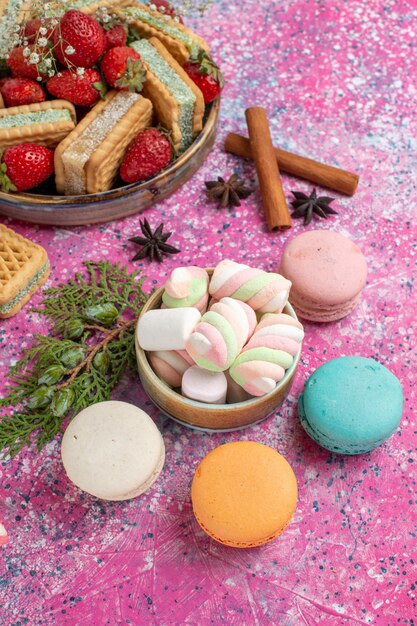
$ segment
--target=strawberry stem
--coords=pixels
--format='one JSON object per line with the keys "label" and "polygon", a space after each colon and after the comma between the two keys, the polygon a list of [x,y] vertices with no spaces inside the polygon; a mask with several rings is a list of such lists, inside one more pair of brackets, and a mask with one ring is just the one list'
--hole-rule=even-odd
{"label": "strawberry stem", "polygon": [[126,65],[126,70],[122,76],[115,82],[115,86],[120,89],[127,87],[131,92],[140,92],[146,79],[146,71],[141,61],[128,58]]}

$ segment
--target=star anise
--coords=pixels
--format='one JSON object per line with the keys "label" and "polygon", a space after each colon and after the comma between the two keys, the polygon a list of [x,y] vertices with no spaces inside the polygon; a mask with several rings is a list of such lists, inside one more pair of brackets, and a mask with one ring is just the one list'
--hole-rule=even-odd
{"label": "star anise", "polygon": [[166,243],[167,239],[172,235],[172,232],[163,233],[163,223],[160,224],[154,232],[145,217],[144,222],[140,221],[140,227],[144,237],[138,236],[129,239],[129,240],[144,247],[133,257],[132,261],[136,261],[148,257],[152,261],[156,259],[159,263],[163,261],[163,255],[180,253],[180,250]]}
{"label": "star anise", "polygon": [[313,217],[327,219],[328,214],[337,214],[337,212],[328,205],[335,199],[325,196],[317,197],[316,189],[313,189],[309,197],[304,192],[291,191],[295,199],[290,202],[294,210],[290,217],[300,218],[304,218],[303,224],[307,225],[311,223]]}
{"label": "star anise", "polygon": [[205,181],[208,198],[212,200],[219,200],[218,208],[225,208],[228,206],[240,206],[240,200],[248,197],[253,191],[253,190],[245,186],[244,182],[240,180],[236,174],[233,174],[226,182],[220,175],[216,181]]}

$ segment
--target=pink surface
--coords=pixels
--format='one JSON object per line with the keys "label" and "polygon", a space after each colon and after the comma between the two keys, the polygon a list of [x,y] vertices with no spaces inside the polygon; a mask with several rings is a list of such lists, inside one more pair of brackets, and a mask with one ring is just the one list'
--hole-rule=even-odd
{"label": "pink surface", "polygon": [[[205,198],[203,181],[235,172],[254,179],[254,166],[221,151],[227,131],[245,132],[244,108],[256,104],[266,106],[276,145],[358,172],[362,180],[353,199],[336,195],[333,205],[340,215],[307,227],[336,230],[356,241],[369,263],[369,278],[359,305],[349,317],[328,325],[307,324],[302,360],[290,397],[277,414],[255,427],[229,434],[205,434],[188,430],[161,415],[147,398],[138,380],[125,379],[113,397],[131,401],[149,412],[163,433],[167,454],[165,467],[155,486],[142,497],[126,503],[105,503],[81,493],[67,481],[60,460],[60,441],[51,442],[41,453],[27,449],[16,460],[2,460],[0,479],[0,513],[11,539],[0,551],[0,624],[7,626],[22,624],[95,625],[226,625],[335,626],[415,624],[417,612],[416,538],[417,534],[415,378],[416,365],[415,324],[416,227],[414,222],[417,193],[415,182],[417,122],[415,114],[415,4],[410,0],[352,0],[348,2],[303,0],[216,2],[197,30],[210,41],[227,77],[216,144],[202,169],[175,195],[145,213],[153,227],[164,221],[181,253],[160,264],[141,263],[149,286],[162,284],[174,266],[189,264],[212,266],[225,257],[266,270],[276,270],[284,243],[305,229],[298,219],[286,233],[268,233],[258,191],[233,210],[219,210]],[[274,446],[293,466],[299,485],[299,501],[295,517],[283,535],[274,542],[253,550],[230,549],[210,540],[198,527],[190,507],[190,484],[198,461],[218,444],[240,440],[254,440]],[[337,456],[319,448],[303,431],[296,416],[296,400],[308,375],[326,360],[351,353],[375,358],[399,377],[405,390],[405,407],[400,429],[378,450],[356,457]],[[71,277],[86,259],[108,259],[136,267],[130,260],[138,249],[127,239],[139,233],[139,215],[105,225],[63,229],[40,227],[2,219],[12,228],[46,247],[52,264],[49,287]],[[0,324],[0,387],[9,364],[31,343],[32,334],[46,329],[27,306],[20,314]],[[289,199],[291,189],[311,191],[312,185],[283,176],[284,189]]]}

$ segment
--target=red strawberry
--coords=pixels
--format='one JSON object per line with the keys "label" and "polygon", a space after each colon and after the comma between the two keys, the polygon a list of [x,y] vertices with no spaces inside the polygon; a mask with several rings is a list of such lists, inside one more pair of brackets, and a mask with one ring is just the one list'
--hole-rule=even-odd
{"label": "red strawberry", "polygon": [[123,181],[127,183],[131,183],[144,180],[156,175],[157,173],[168,165],[172,159],[172,146],[166,134],[155,128],[150,127],[141,131],[133,140],[129,146],[120,168],[120,175]]}
{"label": "red strawberry", "polygon": [[183,21],[180,16],[177,15],[173,6],[166,0],[153,0],[151,4],[155,6],[157,11],[164,15],[167,15],[171,17],[178,17],[179,22],[183,24]]}
{"label": "red strawberry", "polygon": [[[33,43],[40,37],[44,37],[49,40],[51,37],[55,27],[51,23],[53,18],[42,18],[42,20],[38,18],[27,20],[23,28],[23,38],[27,39],[29,43]],[[46,28],[46,34],[40,34],[39,31],[40,28]]]}
{"label": "red strawberry", "polygon": [[[47,53],[47,49],[32,45],[27,46],[30,52],[29,56],[25,56],[24,52],[25,48],[23,45],[12,49],[7,60],[7,64],[12,72],[13,76],[25,77],[37,80],[39,77],[43,79],[47,76],[39,70],[39,64],[42,60],[43,54]],[[31,59],[32,60],[37,62],[30,63]]]}
{"label": "red strawberry", "polygon": [[115,24],[111,29],[105,30],[106,44],[106,48],[109,49],[114,47],[125,46],[127,39],[127,31],[124,25],[120,24]]}
{"label": "red strawberry", "polygon": [[54,31],[53,39],[56,46],[54,50],[59,61],[64,65],[71,67],[80,67],[89,68],[93,66],[97,61],[106,48],[106,40],[104,30],[100,24],[90,16],[76,10],[69,10],[63,16],[60,21],[59,27]]}
{"label": "red strawberry", "polygon": [[127,90],[140,92],[143,86],[146,72],[139,55],[136,51],[127,46],[120,46],[109,49],[104,55],[101,62],[101,69],[105,79],[110,86],[120,90]]}
{"label": "red strawberry", "polygon": [[6,107],[18,106],[46,101],[46,95],[41,85],[37,82],[31,79],[22,77],[12,78],[6,79],[0,88]]}
{"label": "red strawberry", "polygon": [[214,100],[219,94],[224,85],[224,78],[219,68],[207,54],[207,53],[201,49],[196,60],[191,60],[183,66],[183,69],[199,88],[202,91],[204,98],[206,104]]}
{"label": "red strawberry", "polygon": [[3,191],[21,191],[30,189],[37,186],[49,178],[54,171],[54,152],[49,148],[35,144],[27,144],[23,143],[6,148],[3,153],[0,168],[0,186]]}
{"label": "red strawberry", "polygon": [[64,70],[47,81],[46,87],[49,93],[57,98],[68,100],[74,104],[80,106],[92,106],[100,99],[100,95],[104,93],[104,86],[101,80],[101,76],[99,72],[93,69],[85,69],[83,75],[79,75],[78,73],[71,70]]}

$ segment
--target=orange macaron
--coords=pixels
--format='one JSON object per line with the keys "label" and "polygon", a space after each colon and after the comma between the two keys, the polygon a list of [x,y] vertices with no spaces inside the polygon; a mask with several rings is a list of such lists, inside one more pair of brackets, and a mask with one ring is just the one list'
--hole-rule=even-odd
{"label": "orange macaron", "polygon": [[276,538],[287,526],[295,512],[297,499],[297,482],[291,466],[275,449],[257,442],[242,441],[221,445],[210,452],[200,463],[196,470],[192,485],[191,495],[194,514],[200,526],[209,536],[223,544],[234,547],[247,548],[259,546]]}

